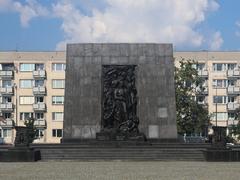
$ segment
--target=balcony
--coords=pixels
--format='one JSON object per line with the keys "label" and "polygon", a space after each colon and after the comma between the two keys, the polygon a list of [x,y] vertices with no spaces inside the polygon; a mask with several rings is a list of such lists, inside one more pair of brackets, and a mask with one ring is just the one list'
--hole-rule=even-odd
{"label": "balcony", "polygon": [[228,70],[227,73],[228,77],[240,77],[240,73],[239,69],[234,69],[236,70]]}
{"label": "balcony", "polygon": [[239,108],[239,104],[237,103],[228,103],[227,105],[227,109],[230,111],[234,111]]}
{"label": "balcony", "polygon": [[46,111],[46,104],[42,102],[38,103],[33,104],[33,110],[36,111]]}
{"label": "balcony", "polygon": [[0,70],[0,77],[3,79],[12,79],[13,77],[13,71],[11,70]]}
{"label": "balcony", "polygon": [[198,70],[198,75],[203,77],[207,77],[208,75],[208,71],[205,69],[201,69],[203,70]]}
{"label": "balcony", "polygon": [[240,87],[233,86],[229,86],[227,89],[227,93],[230,94],[235,94],[233,95],[237,94],[240,94]]}
{"label": "balcony", "polygon": [[44,119],[38,119],[34,121],[34,125],[37,127],[46,127],[46,120]]}
{"label": "balcony", "polygon": [[11,103],[4,103],[0,104],[0,110],[3,111],[12,112],[13,110],[13,104]]}
{"label": "balcony", "polygon": [[1,87],[0,89],[0,93],[3,95],[12,95],[13,93],[13,87]]}
{"label": "balcony", "polygon": [[34,87],[33,90],[33,94],[36,95],[45,95],[46,93],[46,88],[44,87],[38,86],[40,87]]}
{"label": "balcony", "polygon": [[44,70],[35,70],[37,71],[33,71],[33,77],[36,79],[45,79],[46,77],[46,71]]}
{"label": "balcony", "polygon": [[0,122],[0,126],[3,127],[13,127],[14,125],[14,123],[12,119],[8,118],[6,119],[2,119]]}

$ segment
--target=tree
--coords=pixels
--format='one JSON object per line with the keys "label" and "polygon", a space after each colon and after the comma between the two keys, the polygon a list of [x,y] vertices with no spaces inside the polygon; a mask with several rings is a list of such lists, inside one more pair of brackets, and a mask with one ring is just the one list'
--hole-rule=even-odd
{"label": "tree", "polygon": [[176,107],[177,121],[178,133],[181,134],[188,133],[186,134],[199,133],[204,133],[209,124],[210,119],[207,107],[204,105],[197,103],[195,96],[198,97],[203,94],[204,90],[203,84],[205,80],[198,76],[198,73],[194,65],[198,65],[192,60],[187,60],[183,59],[178,63],[180,63],[179,67],[175,67],[175,80],[176,102]]}
{"label": "tree", "polygon": [[35,120],[36,119],[29,117],[31,118],[29,118],[26,120],[25,120],[24,124],[27,128],[29,139],[28,138],[28,143],[31,143],[36,139],[37,129],[34,124]]}
{"label": "tree", "polygon": [[235,115],[235,119],[239,121],[238,122],[236,125],[231,125],[229,129],[230,130],[230,134],[235,136],[239,141],[240,139],[240,108],[237,108],[234,113]]}

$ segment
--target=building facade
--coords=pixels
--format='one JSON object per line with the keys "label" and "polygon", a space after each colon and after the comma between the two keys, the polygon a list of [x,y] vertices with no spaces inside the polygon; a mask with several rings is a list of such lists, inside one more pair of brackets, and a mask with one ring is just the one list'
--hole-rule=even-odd
{"label": "building facade", "polygon": [[23,126],[26,119],[33,116],[36,119],[35,124],[38,130],[36,142],[43,143],[59,143],[62,136],[63,116],[64,93],[65,81],[65,52],[0,52],[0,89],[1,93],[0,100],[0,111],[2,116],[0,124],[0,134],[1,140],[5,143],[13,143],[15,135],[14,126]]}
{"label": "building facade", "polygon": [[[13,143],[15,135],[14,126],[23,126],[26,119],[33,116],[36,119],[35,124],[38,130],[37,139],[33,142],[40,143],[59,143],[62,136],[64,105],[65,71],[66,51],[58,51],[56,52],[0,52],[0,139],[0,143]],[[198,103],[200,103],[208,105],[209,111],[212,116],[212,124],[220,126],[230,126],[237,123],[235,115],[236,110],[240,105],[240,52],[211,52],[204,51],[200,52],[175,52],[174,54],[176,67],[182,58],[186,60],[190,59],[198,62],[197,67],[200,76],[205,80],[205,90],[202,96],[197,97]]]}
{"label": "building facade", "polygon": [[212,125],[217,126],[221,126],[228,127],[232,125],[236,125],[238,122],[236,116],[236,110],[239,108],[240,102],[240,52],[211,52],[204,51],[200,52],[175,52],[175,64],[177,65],[180,60],[184,58],[186,60],[190,59],[198,62],[196,66],[198,73],[205,81],[204,85],[205,89],[203,95],[197,98],[198,103],[205,104],[208,106],[209,112],[211,116],[211,121]]}

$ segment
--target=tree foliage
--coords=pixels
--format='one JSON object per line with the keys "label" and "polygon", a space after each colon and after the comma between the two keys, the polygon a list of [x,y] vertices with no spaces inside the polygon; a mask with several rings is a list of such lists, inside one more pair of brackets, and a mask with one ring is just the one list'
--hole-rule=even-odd
{"label": "tree foliage", "polygon": [[197,103],[195,96],[197,97],[203,95],[204,89],[203,84],[205,80],[198,76],[198,73],[195,67],[193,66],[197,64],[192,60],[187,60],[183,59],[178,63],[180,63],[179,67],[175,67],[175,83],[176,99],[177,121],[178,133],[181,134],[187,133],[188,134],[205,132],[205,128],[209,125],[209,120],[210,118],[208,114],[208,110],[206,106]]}
{"label": "tree foliage", "polygon": [[29,139],[28,140],[29,143],[32,143],[36,137],[37,129],[34,124],[35,120],[35,119],[30,117],[30,119],[29,117],[26,121],[25,119],[24,125],[27,127]]}
{"label": "tree foliage", "polygon": [[238,123],[235,125],[230,126],[229,131],[230,129],[230,134],[235,136],[235,138],[236,136],[239,141],[240,139],[240,108],[236,109],[234,113],[235,115],[235,119],[238,120]]}

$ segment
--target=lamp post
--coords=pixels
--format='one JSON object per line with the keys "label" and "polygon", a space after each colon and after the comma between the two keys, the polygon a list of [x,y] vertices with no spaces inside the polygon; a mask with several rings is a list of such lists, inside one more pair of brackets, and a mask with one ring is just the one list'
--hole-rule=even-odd
{"label": "lamp post", "polygon": [[216,123],[215,121],[216,125],[217,128],[217,81],[216,83],[216,87],[215,85],[216,91],[215,95],[216,93],[216,98],[215,109],[215,115],[216,113],[215,118]]}

